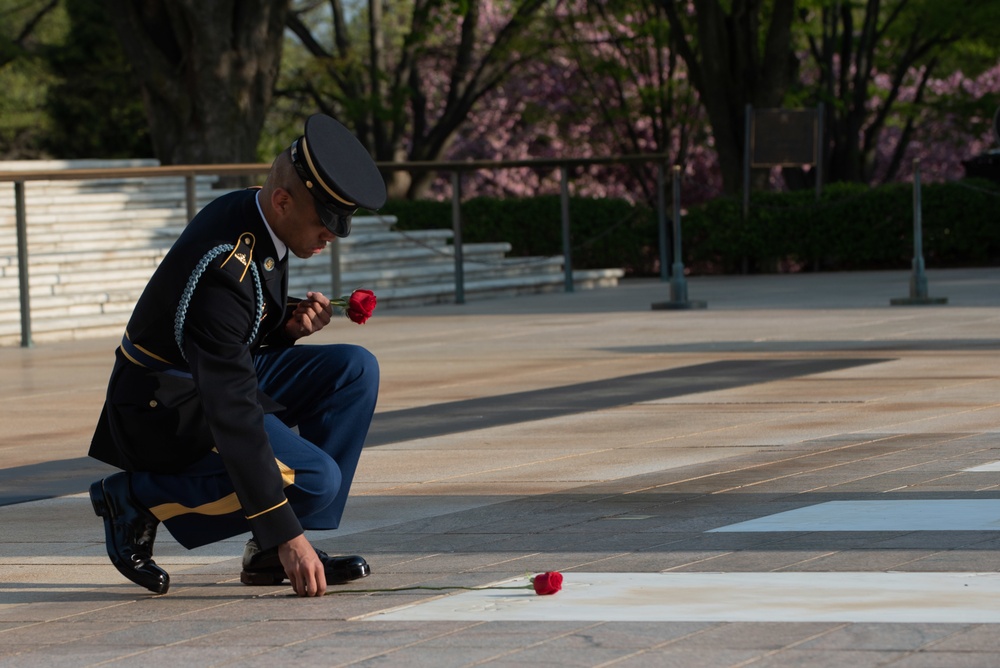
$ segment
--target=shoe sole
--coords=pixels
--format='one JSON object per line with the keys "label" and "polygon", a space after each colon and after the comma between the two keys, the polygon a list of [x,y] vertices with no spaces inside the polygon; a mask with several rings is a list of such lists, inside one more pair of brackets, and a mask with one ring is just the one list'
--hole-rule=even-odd
{"label": "shoe sole", "polygon": [[[250,571],[242,570],[240,577],[241,583],[252,586],[267,586],[279,585],[287,579],[286,573],[269,571]],[[365,565],[350,569],[348,573],[344,574],[336,580],[328,578],[328,584],[342,584],[366,577],[370,574],[370,566],[366,563]]]}

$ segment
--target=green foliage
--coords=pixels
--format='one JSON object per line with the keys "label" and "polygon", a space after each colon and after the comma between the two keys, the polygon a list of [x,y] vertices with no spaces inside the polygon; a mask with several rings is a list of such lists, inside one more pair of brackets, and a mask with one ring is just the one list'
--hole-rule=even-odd
{"label": "green foliage", "polygon": [[49,62],[55,74],[61,77],[61,82],[48,90],[46,106],[53,127],[44,140],[50,154],[62,159],[83,158],[132,158],[153,156],[153,149],[139,88],[115,31],[107,25],[104,5],[90,0],[63,0],[71,22],[71,29],[64,43],[51,51]]}
{"label": "green foliage", "polygon": [[1000,3],[975,0],[910,0],[893,27],[896,39],[908,40],[916,33],[937,32],[950,35],[953,40],[949,42],[948,47],[940,51],[938,57],[941,66],[938,72],[962,71],[966,76],[974,77],[997,63],[997,43],[1000,38]]}
{"label": "green foliage", "polygon": [[[685,267],[694,274],[831,270],[907,269],[911,266],[913,251],[913,185],[895,184],[872,188],[860,184],[842,183],[828,186],[817,203],[813,191],[754,194],[748,220],[743,221],[741,200],[723,196],[691,209],[682,219],[682,244]],[[923,254],[928,267],[989,266],[1000,264],[1000,186],[988,181],[970,180],[922,186]],[[574,269],[621,267],[633,276],[653,276],[659,272],[659,240],[655,210],[621,200],[570,198],[571,245]],[[474,198],[462,203],[463,239],[466,243],[506,241],[512,244],[511,256],[562,255],[560,201],[557,196],[517,199]],[[381,211],[398,217],[397,229],[446,229],[451,227],[451,202],[392,200]]]}
{"label": "green foliage", "polygon": [[48,46],[60,43],[65,37],[68,24],[66,14],[61,5],[52,6],[41,0],[0,0],[0,89],[3,93],[0,97],[0,159],[33,159],[43,157],[42,145],[49,127],[49,121],[44,107],[47,89],[57,81],[45,57]]}
{"label": "green foliage", "polygon": [[[913,185],[900,183],[871,188],[858,184],[830,184],[818,203],[813,192],[761,193],[752,196],[749,219],[743,221],[741,201],[733,198],[719,198],[691,210],[683,220],[685,266],[695,273],[732,273],[745,270],[759,272],[814,270],[902,269],[910,267],[913,254]],[[928,267],[979,266],[1000,264],[1000,226],[995,225],[1000,206],[1000,187],[989,182],[971,180],[921,186],[923,253]]]}

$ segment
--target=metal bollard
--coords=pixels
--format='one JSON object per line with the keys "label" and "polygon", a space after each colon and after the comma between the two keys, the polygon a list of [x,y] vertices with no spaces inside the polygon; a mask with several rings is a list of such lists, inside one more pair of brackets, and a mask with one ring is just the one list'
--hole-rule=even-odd
{"label": "metal bollard", "polygon": [[928,287],[923,252],[922,229],[922,208],[920,170],[919,159],[914,159],[913,164],[914,183],[913,188],[913,221],[914,250],[910,283],[910,294],[908,298],[894,298],[890,300],[890,305],[922,305],[943,304],[947,303],[947,298],[932,298],[928,296]]}
{"label": "metal bollard", "polygon": [[688,299],[686,279],[684,275],[684,267],[682,259],[681,227],[680,182],[680,165],[674,165],[673,172],[673,242],[674,261],[672,267],[670,286],[671,301],[654,303],[650,306],[653,310],[706,309],[707,303],[703,301],[692,301]]}

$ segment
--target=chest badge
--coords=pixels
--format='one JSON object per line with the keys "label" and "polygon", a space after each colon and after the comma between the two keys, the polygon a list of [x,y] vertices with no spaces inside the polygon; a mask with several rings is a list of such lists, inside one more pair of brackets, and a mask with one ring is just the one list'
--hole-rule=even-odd
{"label": "chest badge", "polygon": [[275,261],[272,257],[268,257],[264,260],[263,265],[264,269],[269,272],[273,270],[275,266]]}

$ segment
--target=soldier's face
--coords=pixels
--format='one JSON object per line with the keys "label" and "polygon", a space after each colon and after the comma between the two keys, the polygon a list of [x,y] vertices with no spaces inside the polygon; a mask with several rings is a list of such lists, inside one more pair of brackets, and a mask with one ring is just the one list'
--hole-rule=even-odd
{"label": "soldier's face", "polygon": [[282,240],[296,256],[307,259],[323,251],[328,243],[337,238],[322,223],[317,212],[311,195],[307,192],[303,192],[297,197],[293,196],[293,203]]}

